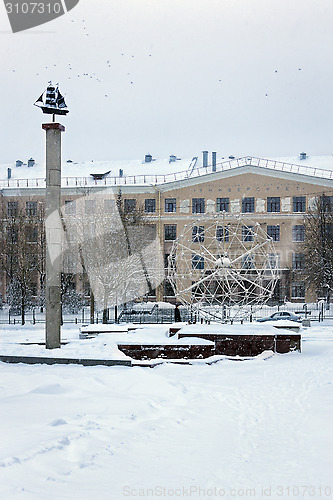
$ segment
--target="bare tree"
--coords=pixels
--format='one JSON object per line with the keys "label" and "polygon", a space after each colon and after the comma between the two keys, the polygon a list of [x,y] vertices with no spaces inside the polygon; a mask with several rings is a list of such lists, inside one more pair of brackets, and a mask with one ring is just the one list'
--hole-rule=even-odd
{"label": "bare tree", "polygon": [[120,192],[116,199],[112,192],[102,193],[89,193],[75,202],[75,210],[68,210],[72,215],[64,215],[64,224],[66,240],[64,253],[75,258],[80,268],[80,272],[85,272],[88,277],[93,297],[99,309],[103,310],[103,322],[107,322],[107,312],[109,307],[114,306],[116,311],[117,306],[152,291],[161,280],[156,271],[163,267],[157,265],[157,261],[162,259],[162,254],[160,250],[155,226],[148,222],[141,208],[125,204]]}
{"label": "bare tree", "polygon": [[45,242],[43,214],[42,204],[34,200],[21,199],[13,201],[7,201],[2,196],[0,206],[0,222],[1,226],[0,239],[0,263],[1,269],[5,276],[7,300],[12,308],[21,314],[21,323],[25,324],[25,312],[34,302],[43,279],[44,272]]}
{"label": "bare tree", "polygon": [[317,294],[321,296],[325,296],[328,304],[329,304],[331,293],[333,289],[333,197],[323,194],[317,197],[313,207],[306,215],[304,219],[305,231],[305,240],[302,245],[305,261],[305,268],[303,274],[310,286],[314,286]]}

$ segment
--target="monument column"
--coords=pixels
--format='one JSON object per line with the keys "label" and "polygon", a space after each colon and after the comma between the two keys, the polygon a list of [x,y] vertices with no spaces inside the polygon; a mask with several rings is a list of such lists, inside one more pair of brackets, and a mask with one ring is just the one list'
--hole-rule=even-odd
{"label": "monument column", "polygon": [[45,208],[46,253],[46,282],[45,297],[46,319],[45,333],[46,347],[48,349],[60,348],[61,344],[61,288],[62,236],[60,206],[61,184],[61,134],[66,128],[61,124],[52,122],[41,125],[46,132],[46,185]]}

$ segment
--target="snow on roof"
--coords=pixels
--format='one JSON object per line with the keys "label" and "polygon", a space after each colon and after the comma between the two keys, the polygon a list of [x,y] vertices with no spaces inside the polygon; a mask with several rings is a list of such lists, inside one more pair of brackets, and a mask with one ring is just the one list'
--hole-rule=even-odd
{"label": "snow on roof", "polygon": [[[76,162],[71,160],[63,161],[62,166],[62,186],[101,185],[146,184],[157,184],[179,180],[206,174],[212,172],[212,166],[203,167],[201,155],[197,157],[170,161],[170,159],[157,159],[147,162],[141,160],[117,161],[88,161]],[[298,157],[283,157],[268,159],[252,157],[248,157],[217,160],[217,172],[228,170],[243,166],[249,165],[329,179],[333,179],[333,155],[328,156],[308,156],[304,159]],[[0,166],[0,187],[45,187],[45,164],[36,162],[33,166],[29,167],[26,163],[18,167],[14,164],[5,164]],[[8,180],[8,168],[11,168],[11,178]],[[96,174],[100,174],[101,180],[96,179]]]}
{"label": "snow on roof", "polygon": [[[88,177],[92,174],[103,174],[110,171],[110,176],[118,178],[121,169],[123,172],[123,176],[145,175],[156,174],[165,174],[187,170],[191,162],[191,158],[178,160],[169,163],[169,159],[157,159],[146,163],[142,160],[100,161],[82,161],[62,160],[62,177]],[[1,165],[1,170],[0,179],[7,178],[7,168],[12,168],[12,178],[17,179],[22,179],[41,178],[45,177],[45,162],[37,163],[32,167],[28,167],[26,163],[19,167],[16,167],[14,162],[10,164]]]}
{"label": "snow on roof", "polygon": [[296,156],[290,157],[278,157],[273,159],[280,162],[292,164],[296,164],[302,166],[308,167],[312,167],[317,169],[321,169],[333,171],[333,155],[325,156],[314,156],[308,155],[303,159],[300,158],[300,155]]}

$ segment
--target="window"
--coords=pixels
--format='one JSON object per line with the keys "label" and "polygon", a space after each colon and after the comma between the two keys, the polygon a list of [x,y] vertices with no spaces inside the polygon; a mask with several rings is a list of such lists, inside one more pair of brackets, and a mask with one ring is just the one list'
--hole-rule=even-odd
{"label": "window", "polygon": [[192,241],[195,242],[204,242],[204,226],[193,226],[192,231]]}
{"label": "window", "polygon": [[68,215],[75,215],[76,213],[76,201],[74,200],[66,200],[65,203],[65,214]]}
{"label": "window", "polygon": [[96,201],[94,200],[85,200],[85,214],[87,215],[91,215],[95,213],[96,207]]}
{"label": "window", "polygon": [[280,212],[280,197],[268,197],[267,200],[267,212],[273,212],[277,213]]}
{"label": "window", "polygon": [[18,240],[18,231],[17,227],[8,227],[7,230],[7,239],[9,243],[16,243]]}
{"label": "window", "polygon": [[293,282],[291,288],[291,294],[292,298],[305,298],[305,287],[304,282]]}
{"label": "window", "polygon": [[305,212],[306,208],[306,197],[304,196],[300,196],[302,197],[293,197],[293,212]]}
{"label": "window", "polygon": [[155,213],[156,209],[156,200],[154,199],[145,199],[145,212],[148,213]]}
{"label": "window", "polygon": [[75,273],[76,271],[76,259],[75,255],[69,253],[65,255],[64,258],[63,262],[64,270],[67,273]]}
{"label": "window", "polygon": [[333,196],[329,196],[323,195],[320,198],[320,203],[321,211],[330,213],[333,212]]}
{"label": "window", "polygon": [[76,242],[76,227],[73,225],[66,225],[65,234],[66,239],[68,244],[71,245],[75,244]]}
{"label": "window", "polygon": [[16,201],[12,201],[7,203],[7,211],[8,217],[14,217],[17,215],[18,207],[18,202]]}
{"label": "window", "polygon": [[204,257],[201,256],[196,254],[192,254],[192,269],[196,269],[203,270],[204,268]]}
{"label": "window", "polygon": [[192,213],[205,213],[205,199],[203,198],[193,198],[192,201]]}
{"label": "window", "polygon": [[242,257],[242,269],[254,269],[254,262],[253,255],[246,255]]}
{"label": "window", "polygon": [[222,241],[228,242],[229,240],[229,227],[217,226],[216,231],[216,239],[221,242]]}
{"label": "window", "polygon": [[293,253],[292,258],[292,269],[295,270],[300,270],[304,269],[305,265],[305,257],[303,253]]}
{"label": "window", "polygon": [[27,257],[28,269],[32,270],[33,269],[37,269],[38,267],[38,262],[37,255],[33,253],[34,254],[27,254],[26,259]]}
{"label": "window", "polygon": [[110,213],[116,212],[115,211],[116,203],[114,198],[110,199],[105,199],[104,202],[104,208],[105,212]]}
{"label": "window", "polygon": [[303,225],[294,225],[292,229],[292,236],[293,242],[304,242],[305,240],[305,226]]}
{"label": "window", "polygon": [[124,210],[126,213],[133,212],[135,211],[136,207],[136,199],[124,199]]}
{"label": "window", "polygon": [[176,239],[177,225],[175,224],[165,224],[164,227],[164,237],[165,241],[175,240]]}
{"label": "window", "polygon": [[85,281],[84,284],[84,296],[86,297],[90,297],[91,293],[90,283]]}
{"label": "window", "polygon": [[164,283],[164,296],[172,297],[175,296],[175,293],[173,288],[171,284],[167,279]]}
{"label": "window", "polygon": [[37,216],[37,202],[35,201],[27,201],[26,204],[26,215],[29,216]]}
{"label": "window", "polygon": [[244,197],[242,201],[242,213],[254,213],[254,197]]}
{"label": "window", "polygon": [[168,198],[166,199],[165,200],[165,212],[168,213],[175,213],[176,211],[176,198]]}
{"label": "window", "polygon": [[37,282],[35,281],[31,282],[29,284],[30,291],[32,296],[36,297],[37,295],[37,291],[38,289]]}
{"label": "window", "polygon": [[27,242],[32,243],[36,243],[38,239],[38,228],[36,227],[27,227],[26,234]]}
{"label": "window", "polygon": [[242,229],[242,238],[244,242],[249,242],[253,241],[253,226],[243,226]]}
{"label": "window", "polygon": [[321,238],[327,238],[331,239],[333,234],[333,224],[331,223],[323,223],[321,230]]}
{"label": "window", "polygon": [[148,224],[150,225],[143,226],[143,233],[145,236],[145,241],[150,242],[151,242],[156,239],[157,231],[157,229],[156,224]]}
{"label": "window", "polygon": [[280,226],[278,225],[268,225],[267,228],[267,232],[268,236],[272,238],[274,242],[275,241],[280,241]]}
{"label": "window", "polygon": [[177,269],[176,268],[176,258],[174,254],[164,254],[164,268],[167,269],[168,269],[169,265],[169,263],[173,270]]}
{"label": "window", "polygon": [[280,255],[278,254],[272,253],[274,254],[268,254],[267,259],[267,268],[270,269],[279,269],[280,267]]}
{"label": "window", "polygon": [[191,284],[192,286],[191,294],[194,299],[202,299],[205,295],[206,292],[205,287],[205,283],[197,283],[194,281],[193,280]]}
{"label": "window", "polygon": [[224,212],[229,212],[229,198],[217,198],[216,201],[216,210],[217,212],[221,212],[226,211]]}

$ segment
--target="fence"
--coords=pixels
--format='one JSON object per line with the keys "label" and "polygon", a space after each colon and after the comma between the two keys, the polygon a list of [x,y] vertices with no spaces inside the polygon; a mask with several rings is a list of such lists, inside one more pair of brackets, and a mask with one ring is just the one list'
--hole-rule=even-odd
{"label": "fence", "polygon": [[[319,303],[307,304],[293,304],[289,303],[275,306],[264,306],[260,309],[252,308],[248,308],[246,314],[241,316],[245,322],[254,321],[260,318],[265,318],[278,311],[287,311],[312,321],[320,321],[324,319],[333,319],[333,303],[328,306],[321,300]],[[114,309],[109,309],[108,323],[116,323],[155,324],[172,323],[175,321],[174,308],[163,308],[155,306],[146,310],[143,303],[141,308],[135,309],[126,309],[120,310],[117,318],[115,318]],[[221,308],[203,307],[190,309],[185,307],[180,307],[181,319],[182,322],[204,322],[208,321],[213,322],[220,322],[223,317],[226,322],[230,322],[233,316],[232,312],[226,308],[224,314],[221,313]],[[85,307],[77,312],[67,313],[63,313],[63,323],[86,324],[90,324],[90,312],[89,307]],[[0,324],[21,324],[21,317],[17,314],[11,314],[8,307],[4,307],[0,312]],[[40,324],[45,323],[45,313],[41,313],[38,309],[33,309],[26,312],[25,317],[26,324]],[[94,320],[95,324],[102,323],[102,312],[95,312]],[[239,321],[240,317],[236,316],[234,321]]]}
{"label": "fence", "polygon": [[[110,308],[108,312],[108,323],[113,323],[117,322],[126,323],[149,324],[158,323],[174,323],[174,308],[163,308],[155,307],[151,309],[145,309],[144,303],[142,309],[135,310],[131,309],[127,309],[120,310],[117,318],[115,318],[115,313],[114,308]],[[70,313],[63,313],[63,323],[86,324],[90,323],[90,311],[89,307],[85,307],[78,311]],[[21,316],[18,314],[12,314],[7,306],[0,311],[0,324],[4,324],[21,325]],[[26,312],[25,317],[26,324],[40,324],[45,323],[45,312],[41,313],[39,309],[35,308]],[[102,323],[103,315],[101,311],[97,311],[94,316],[94,324]],[[182,321],[188,321],[189,314],[186,308],[181,308],[181,315]]]}

